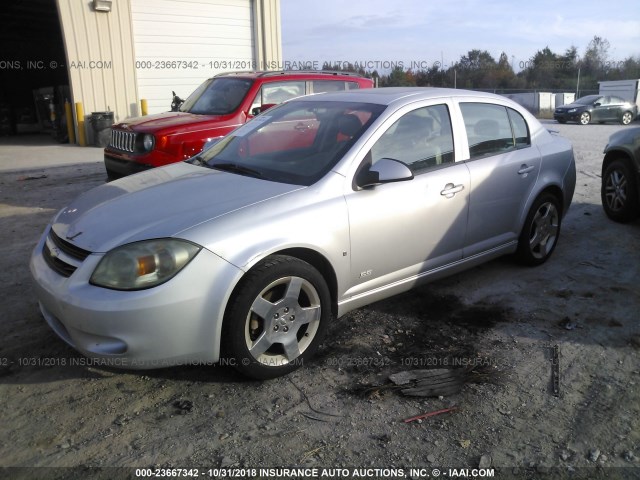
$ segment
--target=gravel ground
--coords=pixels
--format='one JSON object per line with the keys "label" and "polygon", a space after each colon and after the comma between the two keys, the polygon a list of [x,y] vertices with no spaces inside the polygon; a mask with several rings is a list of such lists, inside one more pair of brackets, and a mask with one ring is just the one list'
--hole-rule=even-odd
{"label": "gravel ground", "polygon": [[[0,260],[1,331],[0,340],[0,469],[4,478],[135,478],[135,470],[101,470],[97,467],[198,468],[200,476],[221,474],[208,468],[250,469],[229,471],[250,477],[295,478],[291,471],[260,472],[259,468],[348,468],[332,476],[433,478],[438,468],[443,476],[474,477],[463,469],[495,467],[495,478],[640,478],[640,324],[640,222],[620,226],[604,217],[599,197],[601,153],[609,135],[623,126],[615,125],[562,125],[546,122],[574,143],[578,173],[576,193],[553,258],[541,267],[526,269],[506,258],[355,311],[334,322],[317,359],[287,377],[261,383],[242,379],[226,366],[193,366],[142,372],[116,371],[92,364],[60,341],[42,320],[31,290],[27,264],[30,252],[52,215],[78,194],[102,183],[106,177],[100,162],[0,173],[0,238],[4,254]],[[391,385],[388,376],[401,371],[454,364],[469,366],[460,392],[433,398],[405,396]],[[408,418],[453,407],[450,411],[405,424]],[[557,395],[551,373],[557,364],[560,375]],[[50,467],[33,471],[8,467]]]}

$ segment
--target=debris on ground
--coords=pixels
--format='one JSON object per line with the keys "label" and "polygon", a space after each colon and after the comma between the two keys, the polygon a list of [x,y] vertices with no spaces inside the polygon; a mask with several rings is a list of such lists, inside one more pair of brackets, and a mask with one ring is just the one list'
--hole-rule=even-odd
{"label": "debris on ground", "polygon": [[173,403],[174,407],[178,410],[180,414],[185,414],[190,413],[193,409],[193,402],[189,400],[178,400]]}
{"label": "debris on ground", "polygon": [[39,174],[41,175],[32,175],[22,176],[18,178],[18,181],[24,181],[33,180],[44,179],[48,178],[48,175],[44,174]]}
{"label": "debris on ground", "polygon": [[449,369],[436,369],[403,371],[390,375],[389,378],[395,385],[405,387],[401,389],[401,393],[408,396],[435,397],[452,395],[460,392],[467,376],[469,370],[460,368],[453,368]]}
{"label": "debris on ground", "polygon": [[459,408],[455,406],[452,407],[435,411],[426,413],[405,419],[403,423],[410,423],[414,421],[419,421],[426,418],[438,415],[455,411]]}

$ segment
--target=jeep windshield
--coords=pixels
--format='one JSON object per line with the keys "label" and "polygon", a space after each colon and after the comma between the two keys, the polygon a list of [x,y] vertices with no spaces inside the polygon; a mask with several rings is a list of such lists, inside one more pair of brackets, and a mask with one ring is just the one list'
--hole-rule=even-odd
{"label": "jeep windshield", "polygon": [[273,181],[308,186],[322,178],[343,156],[385,109],[385,105],[351,102],[321,101],[290,101],[271,109],[238,128],[192,160],[193,164],[237,174]]}
{"label": "jeep windshield", "polygon": [[235,111],[245,97],[253,82],[251,79],[229,78],[214,78],[206,81],[202,84],[188,97],[180,108],[180,111],[196,114],[205,115],[222,115],[229,114]]}

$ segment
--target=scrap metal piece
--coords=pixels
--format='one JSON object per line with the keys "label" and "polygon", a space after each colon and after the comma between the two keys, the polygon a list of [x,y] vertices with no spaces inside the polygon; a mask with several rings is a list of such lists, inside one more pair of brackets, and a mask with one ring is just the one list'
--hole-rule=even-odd
{"label": "scrap metal piece", "polygon": [[397,385],[408,387],[401,390],[402,394],[410,396],[434,397],[451,395],[459,392],[464,384],[466,376],[468,372],[464,369],[456,368],[450,369],[412,370],[399,372],[390,376],[389,379]]}

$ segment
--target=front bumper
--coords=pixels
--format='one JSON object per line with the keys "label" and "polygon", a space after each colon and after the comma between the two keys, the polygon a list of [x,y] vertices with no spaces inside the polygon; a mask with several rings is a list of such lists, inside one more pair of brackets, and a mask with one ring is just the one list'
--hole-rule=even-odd
{"label": "front bumper", "polygon": [[113,179],[122,177],[145,171],[154,167],[151,165],[138,162],[129,159],[121,158],[109,155],[105,152],[104,157],[104,161],[106,170],[110,179]]}
{"label": "front bumper", "polygon": [[242,271],[204,248],[184,269],[168,282],[153,288],[137,291],[117,291],[90,285],[89,277],[104,254],[90,254],[70,277],[61,276],[46,263],[43,253],[43,247],[49,228],[32,253],[30,267],[35,292],[43,315],[50,327],[67,343],[88,357],[101,360],[100,365],[132,369],[160,368],[188,364],[217,362],[220,354],[220,339],[224,309],[232,288],[241,277]]}
{"label": "front bumper", "polygon": [[554,112],[554,120],[561,122],[575,122],[579,121],[580,116],[582,112],[569,113],[567,112]]}

